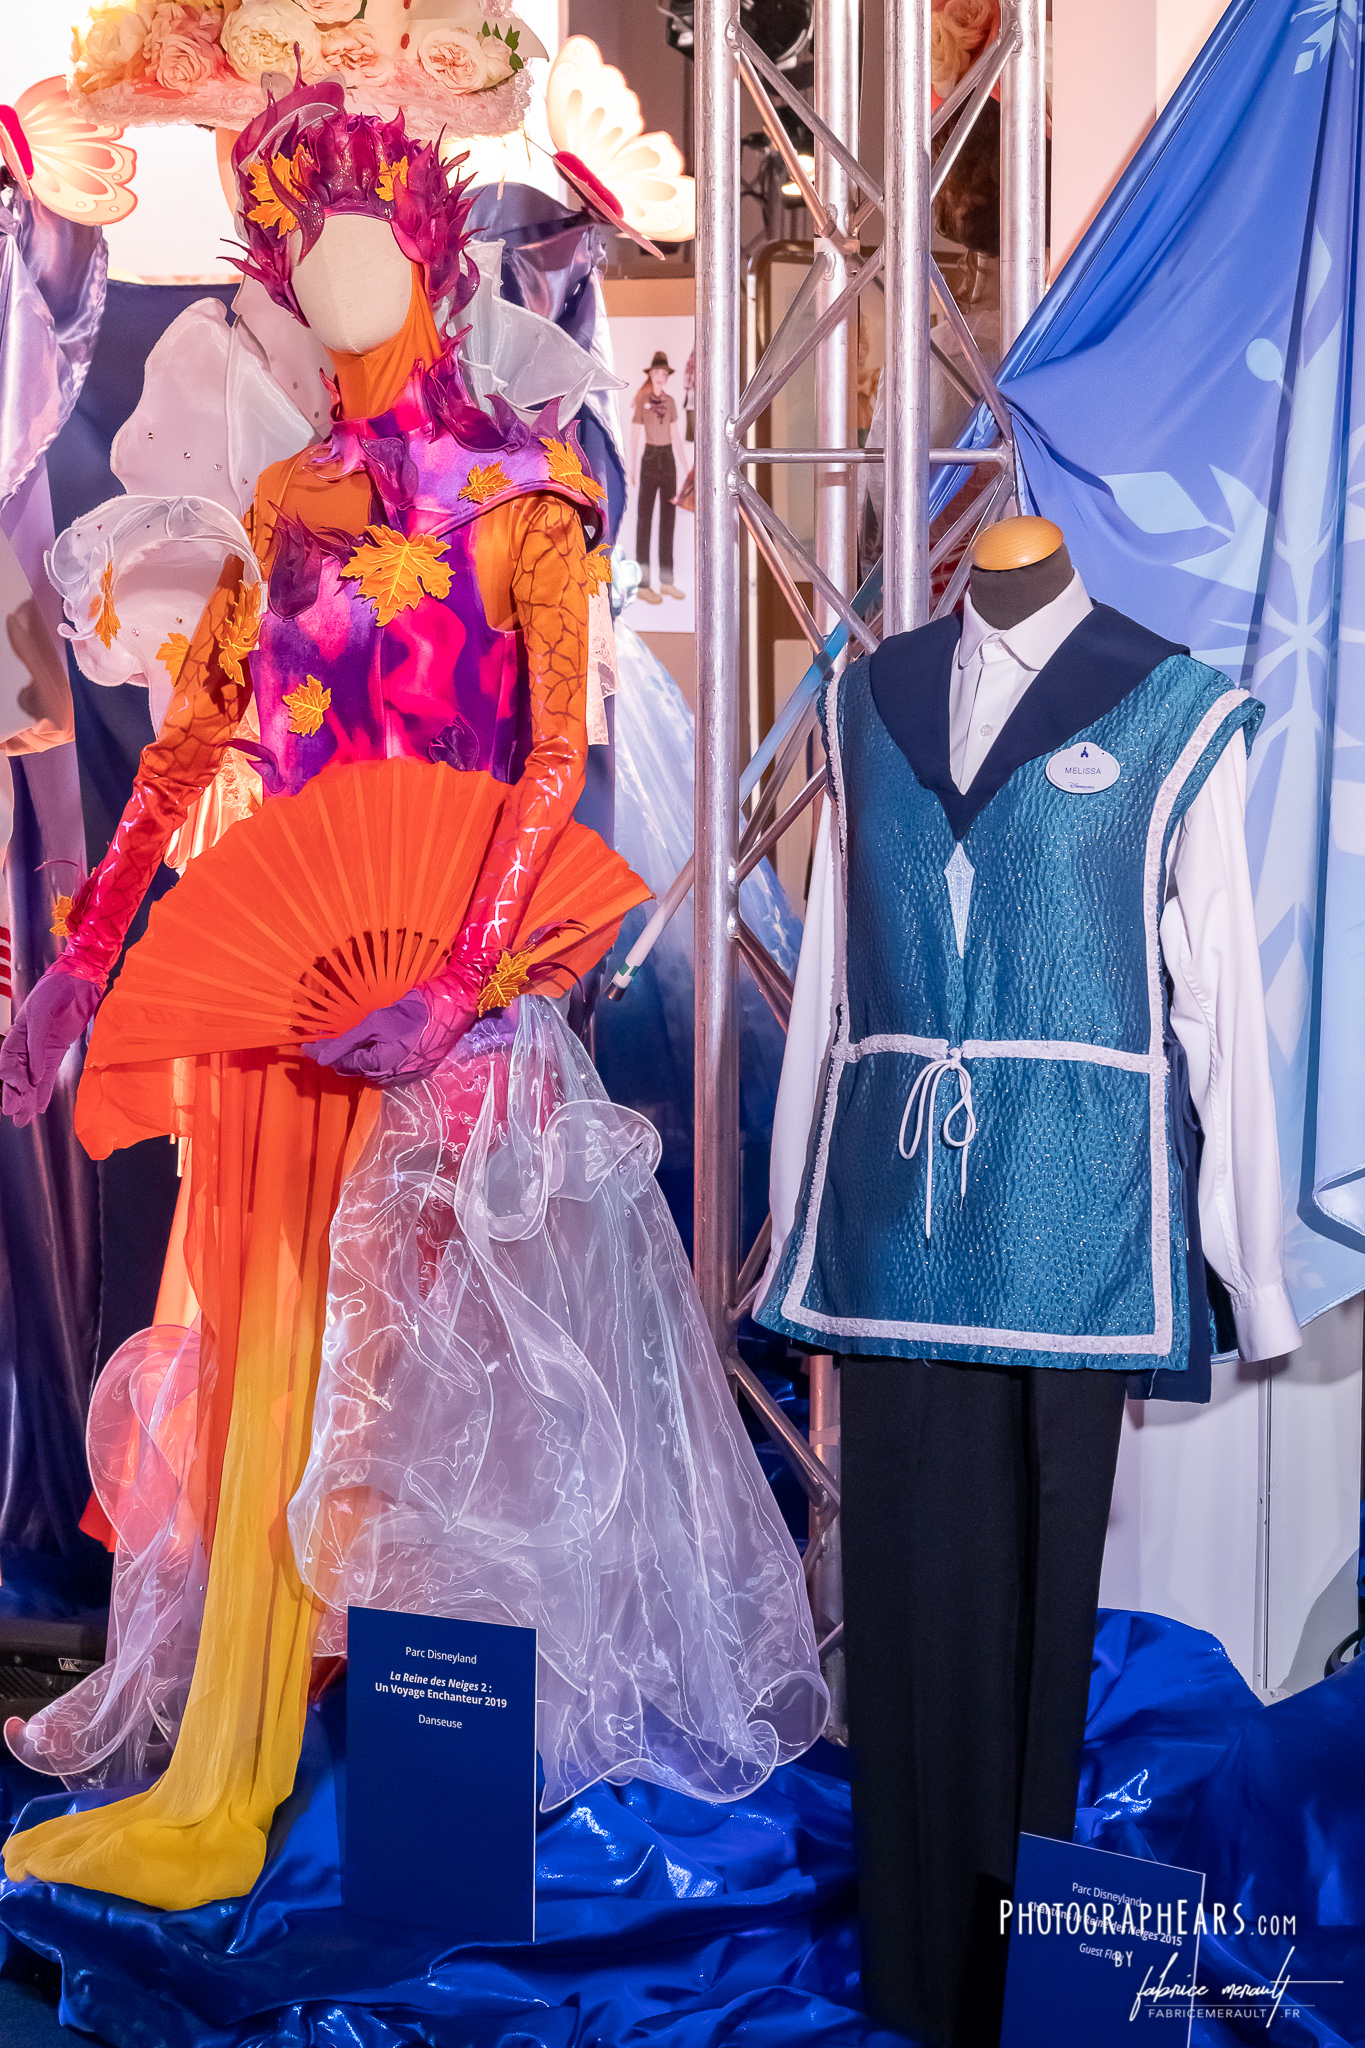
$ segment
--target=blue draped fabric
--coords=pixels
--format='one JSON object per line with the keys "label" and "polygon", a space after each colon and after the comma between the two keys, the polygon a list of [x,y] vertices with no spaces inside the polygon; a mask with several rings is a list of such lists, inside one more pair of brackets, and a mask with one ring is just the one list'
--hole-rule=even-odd
{"label": "blue draped fabric", "polygon": [[[265,1872],[249,1898],[170,1915],[71,1887],[0,1885],[0,1936],[9,1942],[7,1975],[42,1955],[61,1963],[62,2019],[116,2048],[628,2048],[894,2048],[860,2013],[848,1784],[831,1771],[791,1765],[750,1798],[722,1808],[644,1787],[599,1787],[541,1822],[537,1852],[538,1938],[534,1946],[456,1947],[432,1930],[359,1919],[344,1910],[337,1848],[344,1807],[344,1696],[336,1690],[311,1712],[295,1793],[276,1818]],[[1331,1979],[1286,1999],[1272,2031],[1252,2019],[1197,2018],[1194,2048],[1268,2039],[1273,2048],[1365,2043],[1365,1665],[1263,1709],[1213,1638],[1162,1617],[1114,1612],[1100,1617],[1076,1835],[1102,1848],[1206,1870],[1205,1907],[1224,1906],[1225,1932],[1202,1943],[1200,1977],[1216,2004],[1231,1985]],[[0,1772],[0,1830],[95,1800],[35,1796],[44,1783],[12,1762]],[[452,1815],[451,1855],[478,1855]],[[1297,1918],[1292,1935],[1267,1931],[1285,1913]]]}
{"label": "blue draped fabric", "polygon": [[[1365,1075],[1357,1023],[1365,1007],[1365,521],[1365,387],[1357,386],[1362,62],[1358,0],[1235,0],[1007,360],[1000,375],[1033,505],[1060,524],[1088,589],[1246,684],[1268,707],[1252,760],[1248,818],[1284,1187],[1288,1287],[1301,1322],[1365,1286]],[[980,443],[995,436],[983,408],[970,433]],[[935,509],[953,493],[949,472],[935,486]]]}

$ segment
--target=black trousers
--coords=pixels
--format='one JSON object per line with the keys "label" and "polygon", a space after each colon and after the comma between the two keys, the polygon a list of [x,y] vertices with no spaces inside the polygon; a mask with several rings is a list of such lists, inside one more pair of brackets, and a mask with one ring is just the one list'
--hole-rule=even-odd
{"label": "black trousers", "polygon": [[649,583],[651,532],[656,496],[659,504],[659,531],[658,548],[660,583],[672,582],[675,507],[672,501],[677,489],[676,466],[672,446],[647,446],[642,452],[636,540],[636,557],[644,584]]}
{"label": "black trousers", "polygon": [[1099,1370],[1005,1368],[847,1357],[841,1360],[843,1574],[850,1739],[853,1753],[865,2006],[883,2025],[927,2042],[993,2048],[998,2040],[1007,1946],[999,1931],[999,1901],[1011,1891],[1018,1832],[1072,1837],[1102,1558],[1123,1414],[1124,1374]]}

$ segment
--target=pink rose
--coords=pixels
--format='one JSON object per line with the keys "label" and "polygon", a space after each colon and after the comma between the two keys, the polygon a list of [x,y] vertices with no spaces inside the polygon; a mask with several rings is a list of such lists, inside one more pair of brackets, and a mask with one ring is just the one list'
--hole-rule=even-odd
{"label": "pink rose", "polygon": [[489,68],[478,36],[470,30],[445,22],[439,22],[426,29],[417,48],[417,54],[422,68],[439,84],[454,93],[472,93],[483,89],[489,80]]}
{"label": "pink rose", "polygon": [[219,39],[222,17],[217,8],[202,8],[173,2],[159,9],[147,34],[142,54],[149,73],[167,92],[191,93],[220,71]]}
{"label": "pink rose", "polygon": [[999,28],[999,12],[997,0],[946,0],[941,11],[944,19],[953,29],[965,50],[972,56],[997,35]]}
{"label": "pink rose", "polygon": [[360,11],[360,0],[298,0],[314,21],[324,28],[351,24],[364,27],[355,20]]}
{"label": "pink rose", "polygon": [[931,14],[931,37],[930,60],[932,90],[941,100],[947,98],[970,65],[970,55],[954,27],[941,12]]}
{"label": "pink rose", "polygon": [[394,59],[380,49],[372,29],[365,22],[353,21],[346,25],[324,29],[322,33],[322,68],[325,73],[336,72],[346,85],[377,88],[389,83],[394,69]]}

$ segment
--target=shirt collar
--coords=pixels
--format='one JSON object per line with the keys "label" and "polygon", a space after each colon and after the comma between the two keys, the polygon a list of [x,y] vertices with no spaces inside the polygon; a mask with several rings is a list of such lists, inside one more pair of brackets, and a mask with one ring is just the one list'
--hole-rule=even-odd
{"label": "shirt collar", "polygon": [[990,638],[1001,642],[1018,664],[1037,673],[1093,608],[1079,573],[1074,571],[1070,584],[1054,599],[1010,629],[993,629],[975,609],[969,593],[964,600],[962,631],[958,649],[958,662],[964,670]]}

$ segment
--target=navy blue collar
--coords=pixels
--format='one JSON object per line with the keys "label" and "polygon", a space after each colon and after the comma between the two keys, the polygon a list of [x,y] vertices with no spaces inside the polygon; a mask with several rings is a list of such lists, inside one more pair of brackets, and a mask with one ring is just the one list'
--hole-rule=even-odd
{"label": "navy blue collar", "polygon": [[1109,712],[1164,661],[1190,650],[1169,642],[1103,604],[1096,604],[1038,673],[1000,731],[968,791],[958,791],[950,771],[949,702],[953,660],[961,629],[956,615],[884,641],[869,660],[870,690],[875,709],[923,787],[938,795],[956,841],[964,838],[974,819],[1020,766],[1060,747]]}

